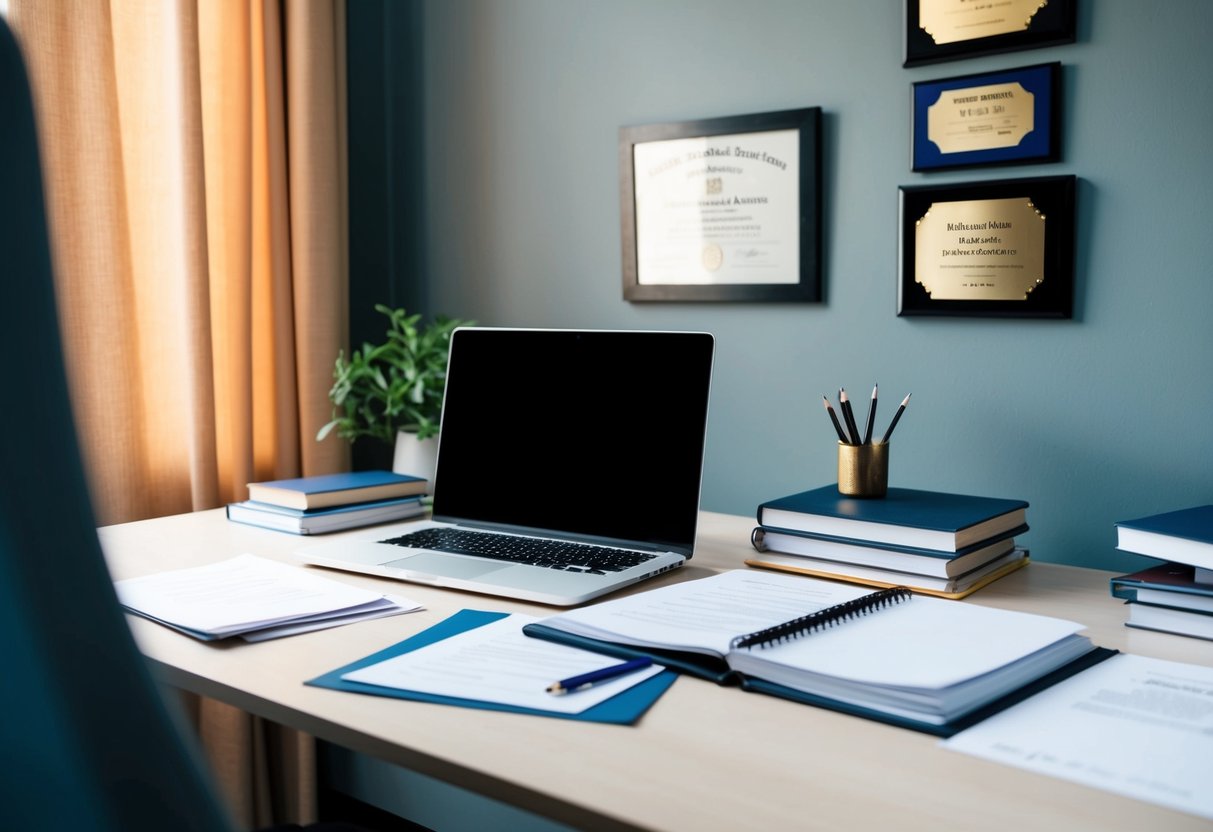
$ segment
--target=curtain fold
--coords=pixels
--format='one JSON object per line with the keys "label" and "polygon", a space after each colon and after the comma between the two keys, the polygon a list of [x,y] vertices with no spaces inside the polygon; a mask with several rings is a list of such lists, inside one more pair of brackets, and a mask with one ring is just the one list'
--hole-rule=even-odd
{"label": "curtain fold", "polygon": [[73,395],[99,520],[106,524],[218,506],[243,497],[246,481],[341,470],[348,466],[348,448],[336,442],[316,443],[313,436],[331,415],[327,395],[336,351],[348,340],[348,254],[345,117],[344,3],[231,0],[116,0],[108,5],[11,0],[10,21],[27,54],[40,127],[56,275]]}
{"label": "curtain fold", "polygon": [[[336,351],[348,342],[348,264],[344,0],[116,0],[80,3],[10,0],[8,18],[27,59],[39,129],[56,286],[73,402],[98,522],[105,525],[219,506],[245,497],[248,481],[348,470],[348,445],[313,440],[332,410],[327,398]],[[309,821],[316,812],[311,738],[269,725],[219,703],[203,701],[191,708],[218,775],[242,820],[249,826]]]}

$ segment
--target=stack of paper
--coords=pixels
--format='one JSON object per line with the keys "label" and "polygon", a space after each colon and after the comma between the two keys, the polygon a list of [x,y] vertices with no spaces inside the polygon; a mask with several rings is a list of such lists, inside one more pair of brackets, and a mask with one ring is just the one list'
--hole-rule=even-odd
{"label": "stack of paper", "polygon": [[401,597],[387,596],[320,576],[306,569],[246,554],[217,563],[161,573],[115,582],[119,602],[129,611],[205,641],[237,636],[247,641],[261,641],[381,617],[419,610],[421,605]]}

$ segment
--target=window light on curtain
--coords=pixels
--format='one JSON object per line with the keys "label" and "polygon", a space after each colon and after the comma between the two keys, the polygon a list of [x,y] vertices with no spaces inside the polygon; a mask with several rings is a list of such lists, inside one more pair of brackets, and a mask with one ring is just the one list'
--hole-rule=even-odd
{"label": "window light on curtain", "polygon": [[[107,3],[49,0],[1,0],[28,65],[37,118],[58,302],[74,407],[99,522],[104,525],[224,505],[243,497],[251,480],[332,472],[348,467],[348,448],[312,439],[332,410],[327,397],[334,357],[347,340],[348,271],[345,111],[345,9],[343,0],[111,0]],[[247,826],[309,820],[315,811],[312,740],[203,699],[194,705],[201,735],[238,816]]]}

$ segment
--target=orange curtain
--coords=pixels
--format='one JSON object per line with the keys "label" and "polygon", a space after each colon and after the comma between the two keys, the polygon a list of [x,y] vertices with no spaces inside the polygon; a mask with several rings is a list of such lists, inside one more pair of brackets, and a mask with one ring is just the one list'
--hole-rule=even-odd
{"label": "orange curtain", "polygon": [[[8,0],[8,18],[29,65],[40,136],[56,284],[74,406],[99,523],[104,525],[215,507],[246,497],[247,481],[348,470],[348,446],[313,439],[332,412],[327,393],[338,348],[346,344],[348,292],[344,0]],[[307,821],[315,812],[312,740],[206,699],[191,705],[219,777],[246,826]],[[279,772],[286,785],[274,785],[266,772]]]}
{"label": "orange curtain", "polygon": [[341,443],[313,441],[332,410],[327,398],[334,357],[346,341],[348,292],[346,215],[344,7],[341,1],[280,3],[275,0],[120,0],[80,3],[10,0],[9,18],[29,61],[42,142],[53,253],[74,400],[99,520],[103,525],[211,507],[242,498],[247,481],[344,470],[349,452]]}

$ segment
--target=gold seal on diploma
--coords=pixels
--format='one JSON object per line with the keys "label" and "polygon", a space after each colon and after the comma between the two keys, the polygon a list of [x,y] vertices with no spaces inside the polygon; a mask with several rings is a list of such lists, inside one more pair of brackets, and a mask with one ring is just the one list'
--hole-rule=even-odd
{"label": "gold seal on diploma", "polygon": [[704,246],[701,256],[703,266],[708,270],[713,272],[719,270],[723,263],[724,256],[723,251],[719,245],[712,243]]}
{"label": "gold seal on diploma", "polygon": [[1048,0],[1002,0],[990,3],[974,3],[963,0],[919,0],[919,25],[934,41],[937,45],[977,39],[1027,30],[1037,12],[1048,4]]}
{"label": "gold seal on diploma", "polygon": [[1044,279],[1046,218],[1026,196],[1006,199],[971,200],[933,203],[915,226],[915,279],[934,300],[1023,301]]}

